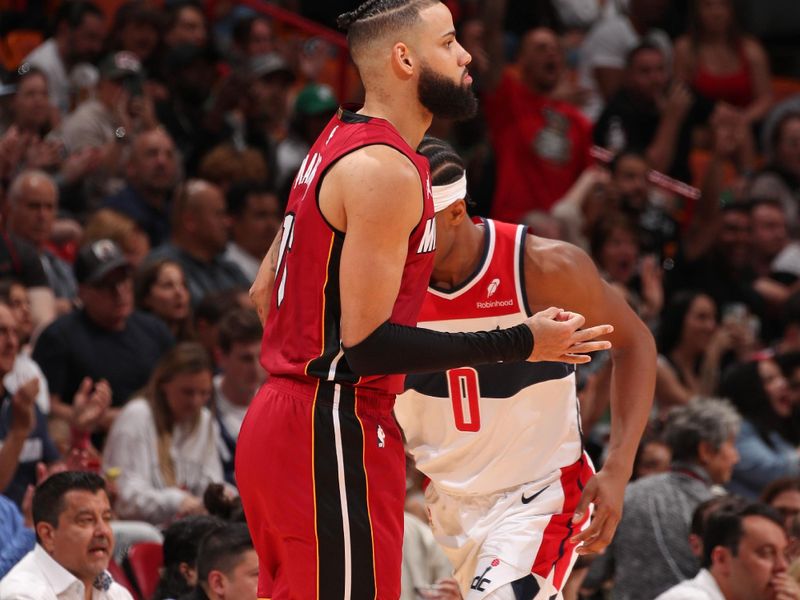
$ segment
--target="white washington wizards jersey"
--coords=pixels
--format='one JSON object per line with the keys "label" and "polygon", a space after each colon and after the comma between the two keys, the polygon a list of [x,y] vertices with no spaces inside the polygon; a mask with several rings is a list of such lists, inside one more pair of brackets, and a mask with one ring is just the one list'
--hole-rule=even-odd
{"label": "white washington wizards jersey", "polygon": [[[456,494],[486,494],[543,478],[579,460],[582,450],[574,367],[566,363],[546,362],[516,362],[457,368],[440,373],[407,375],[405,392],[396,399],[395,412],[417,466],[439,489]],[[517,325],[530,316],[525,289],[523,265],[526,227],[487,220],[476,220],[485,230],[484,254],[474,274],[457,288],[446,290],[429,287],[418,323],[420,327],[449,332],[493,330]]]}

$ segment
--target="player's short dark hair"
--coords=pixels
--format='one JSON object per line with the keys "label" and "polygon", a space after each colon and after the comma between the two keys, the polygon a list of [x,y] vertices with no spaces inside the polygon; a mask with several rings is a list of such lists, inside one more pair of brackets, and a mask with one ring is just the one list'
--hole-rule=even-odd
{"label": "player's short dark hair", "polygon": [[198,580],[205,583],[209,575],[214,570],[229,574],[241,560],[241,555],[254,548],[247,525],[243,523],[229,523],[223,527],[215,530],[205,536],[200,545],[197,558],[197,566]]}
{"label": "player's short dark hair", "polygon": [[106,491],[105,482],[102,477],[94,473],[82,471],[69,471],[53,474],[37,487],[34,493],[32,504],[33,521],[35,525],[42,521],[57,527],[59,517],[64,509],[64,498],[68,492],[75,490],[83,490],[95,493],[101,490]]}
{"label": "player's short dark hair", "polygon": [[253,195],[266,195],[264,194],[276,195],[275,190],[263,182],[252,180],[239,180],[233,182],[226,193],[226,205],[228,214],[232,216],[239,216],[244,212],[247,205],[248,198]]}
{"label": "player's short dark hair", "polygon": [[260,341],[263,333],[261,323],[255,310],[246,308],[236,308],[226,313],[219,324],[218,340],[218,344],[223,353],[229,353],[235,343],[247,343]]}
{"label": "player's short dark hair", "polygon": [[721,546],[729,549],[735,557],[738,553],[739,547],[743,533],[743,520],[750,516],[759,516],[769,520],[777,525],[785,532],[784,524],[780,514],[777,510],[763,503],[751,503],[737,509],[715,511],[710,514],[707,520],[703,537],[703,547],[702,568],[709,568],[712,563],[712,554],[714,549]]}
{"label": "player's short dark hair", "polygon": [[354,10],[341,14],[337,19],[337,26],[347,32],[347,37],[351,52],[355,52],[369,41],[379,38],[391,31],[398,31],[406,28],[415,23],[421,10],[439,3],[439,0],[367,0]]}

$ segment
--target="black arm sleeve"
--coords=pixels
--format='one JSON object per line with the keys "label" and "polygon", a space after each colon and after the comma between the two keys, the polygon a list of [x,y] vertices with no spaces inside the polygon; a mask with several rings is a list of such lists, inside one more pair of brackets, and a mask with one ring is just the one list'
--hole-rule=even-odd
{"label": "black arm sleeve", "polygon": [[524,323],[510,328],[486,332],[464,333],[446,333],[420,328],[397,325],[387,321],[377,328],[365,339],[355,346],[342,349],[349,366],[358,376],[442,371],[446,369],[505,361],[525,361],[533,351],[534,339],[530,328]]}

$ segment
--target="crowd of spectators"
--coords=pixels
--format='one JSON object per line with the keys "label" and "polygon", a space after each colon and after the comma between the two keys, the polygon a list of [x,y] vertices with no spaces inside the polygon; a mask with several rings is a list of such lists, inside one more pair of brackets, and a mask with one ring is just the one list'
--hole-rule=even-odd
{"label": "crowd of spectators", "polygon": [[[146,540],[163,541],[164,568],[155,598],[254,598],[258,566],[237,499],[233,462],[239,428],[252,395],[267,377],[258,363],[262,327],[246,293],[277,230],[294,176],[314,140],[341,103],[361,99],[357,75],[330,31],[334,16],[357,2],[270,2],[318,21],[304,30],[246,5],[188,0],[62,0],[49,3],[15,2],[0,11],[0,491],[0,600],[48,584],[53,594],[96,588],[103,598],[129,598],[106,572],[115,563],[125,565],[127,546]],[[711,589],[725,598],[800,598],[800,501],[800,80],[773,71],[769,43],[747,31],[734,0],[540,0],[449,0],[482,110],[469,122],[434,121],[430,133],[448,139],[464,157],[475,215],[526,223],[534,234],[567,240],[589,252],[606,281],[629,301],[656,336],[659,352],[652,419],[643,440],[616,539],[602,557],[579,559],[565,598],[686,598]],[[413,465],[409,472],[403,597],[460,598],[426,524]],[[608,362],[600,354],[578,377],[587,446],[600,465],[608,432]],[[749,568],[745,550],[757,538],[776,547],[772,571]]]}

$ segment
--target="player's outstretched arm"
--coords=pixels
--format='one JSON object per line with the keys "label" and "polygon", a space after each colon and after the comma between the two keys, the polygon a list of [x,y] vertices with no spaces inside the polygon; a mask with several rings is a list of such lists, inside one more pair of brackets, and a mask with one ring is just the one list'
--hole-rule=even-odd
{"label": "player's outstretched arm", "polygon": [[620,295],[613,291],[601,278],[590,258],[581,250],[571,245],[528,236],[525,272],[529,298],[535,305],[553,304],[560,298],[566,308],[584,315],[588,326],[604,323],[612,324],[615,330],[606,337],[612,344],[611,415],[611,434],[608,456],[602,469],[587,485],[576,510],[575,521],[579,521],[587,513],[590,502],[596,506],[591,526],[574,538],[583,545],[577,551],[584,554],[599,551],[610,543],[621,515],[625,487],[630,479],[634,456],[650,412],[655,385],[656,351],[652,334]]}
{"label": "player's outstretched arm", "polygon": [[255,307],[262,325],[264,327],[269,312],[270,304],[269,304],[274,284],[283,229],[279,229],[267,253],[261,263],[256,278],[249,291],[250,298]]}

